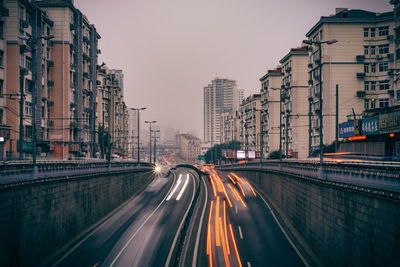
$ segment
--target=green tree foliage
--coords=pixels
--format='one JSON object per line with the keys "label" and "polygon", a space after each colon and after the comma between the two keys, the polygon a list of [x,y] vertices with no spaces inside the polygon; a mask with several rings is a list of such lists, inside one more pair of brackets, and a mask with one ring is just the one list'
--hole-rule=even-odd
{"label": "green tree foliage", "polygon": [[222,150],[227,149],[237,150],[240,149],[241,145],[241,142],[237,141],[231,141],[231,142],[220,144],[215,145],[208,150],[205,155],[205,159],[207,163],[214,162],[214,163],[219,162],[223,159],[222,156]]}

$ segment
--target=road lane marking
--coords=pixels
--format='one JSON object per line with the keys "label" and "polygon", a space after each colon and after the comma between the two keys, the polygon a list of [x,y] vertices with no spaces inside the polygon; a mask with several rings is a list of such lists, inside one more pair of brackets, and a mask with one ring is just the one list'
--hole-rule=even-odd
{"label": "road lane marking", "polygon": [[239,264],[240,267],[242,267],[242,266],[239,254],[237,248],[235,239],[233,233],[232,226],[230,223],[229,226],[231,235],[235,250],[237,258],[237,260]]}
{"label": "road lane marking", "polygon": [[300,258],[305,266],[308,267],[310,266],[303,256],[297,248],[284,229],[278,220],[274,212],[270,206],[264,198],[259,192],[257,192],[258,194],[266,205],[273,217],[276,222],[286,238],[295,251],[296,253]]}
{"label": "road lane marking", "polygon": [[172,196],[175,192],[181,181],[182,173],[181,175],[180,173],[179,178],[176,185],[172,191],[169,195],[166,200],[169,201]]}
{"label": "road lane marking", "polygon": [[239,234],[240,238],[243,239],[243,236],[242,231],[240,226],[238,226]]}
{"label": "road lane marking", "polygon": [[[192,265],[192,267],[195,267],[197,262],[197,258],[198,250],[200,239],[200,235],[206,208],[207,206],[208,194],[208,190],[206,185],[203,178],[202,180],[201,178],[204,187],[205,189],[205,199],[203,208],[201,216],[199,223],[199,229],[197,234],[196,241],[193,258]],[[207,253],[208,251],[208,245],[209,247],[208,240],[209,237],[207,236]],[[208,225],[208,227],[207,230],[209,227]],[[208,235],[209,233],[206,234]]]}
{"label": "road lane marking", "polygon": [[179,201],[181,197],[187,186],[189,179],[189,174],[187,174],[187,178],[184,185],[181,190],[179,194],[176,199],[177,200]]}
{"label": "road lane marking", "polygon": [[251,267],[251,263],[249,262],[247,262],[247,266],[250,267]]}
{"label": "road lane marking", "polygon": [[237,204],[236,206],[235,204],[235,213],[238,214]]}
{"label": "road lane marking", "polygon": [[115,264],[118,259],[122,254],[125,249],[126,249],[129,244],[137,234],[143,227],[147,222],[160,207],[166,199],[166,197],[164,197],[162,201],[159,204],[154,210],[146,219],[140,226],[126,243],[114,259],[111,263],[110,266],[111,267]]}
{"label": "road lane marking", "polygon": [[183,225],[189,212],[190,208],[192,205],[194,200],[195,194],[195,180],[193,176],[193,175],[191,176],[193,183],[193,191],[192,198],[188,207],[184,215],[176,233],[170,250],[165,264],[165,267],[167,267],[171,264],[170,263],[172,257],[172,254],[176,245],[177,240],[180,233],[183,227]]}

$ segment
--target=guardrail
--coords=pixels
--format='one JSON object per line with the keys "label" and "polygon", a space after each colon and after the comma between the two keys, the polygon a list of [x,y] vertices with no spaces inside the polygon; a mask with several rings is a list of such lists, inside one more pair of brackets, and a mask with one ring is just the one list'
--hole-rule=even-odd
{"label": "guardrail", "polygon": [[126,171],[139,168],[153,168],[153,165],[148,163],[140,163],[128,161],[111,161],[110,164],[106,161],[102,160],[82,160],[74,161],[71,160],[67,161],[40,161],[36,163],[37,173],[34,173],[34,169],[32,163],[28,161],[9,162],[5,164],[0,165],[0,184],[16,183],[25,181],[50,178],[98,173],[122,171]]}
{"label": "guardrail", "polygon": [[398,192],[400,192],[400,165],[394,164],[382,164],[378,165],[365,162],[359,163],[352,162],[340,163],[335,163],[329,162],[323,164],[322,172],[318,162],[289,161],[273,161],[251,162],[236,164],[219,165],[218,167],[223,170],[258,170],[263,171],[268,170],[285,173],[294,174],[300,176],[305,176],[319,179],[332,181],[361,186],[365,186],[377,189],[383,189]]}

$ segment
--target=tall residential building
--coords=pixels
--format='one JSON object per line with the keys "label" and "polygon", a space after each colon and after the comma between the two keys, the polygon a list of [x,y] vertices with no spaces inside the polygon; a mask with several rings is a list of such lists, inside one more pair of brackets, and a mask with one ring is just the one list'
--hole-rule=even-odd
{"label": "tall residential building", "polygon": [[399,81],[400,73],[400,0],[391,0],[390,3],[394,5],[394,41],[395,45],[394,49],[395,59],[393,66],[393,72],[390,74],[394,76],[393,79],[393,84],[394,88],[393,89],[395,92],[395,105],[400,105],[400,79]]}
{"label": "tall residential building", "polygon": [[53,81],[49,99],[54,103],[49,113],[54,119],[50,128],[49,138],[54,147],[53,155],[60,158],[90,156],[94,157],[96,152],[95,137],[96,120],[95,116],[96,84],[97,76],[96,71],[98,52],[98,40],[100,36],[97,32],[95,26],[88,21],[87,17],[74,7],[72,0],[47,0],[35,3],[54,21],[53,33],[55,37],[51,42],[51,57],[54,62]]}
{"label": "tall residential building", "polygon": [[279,61],[282,66],[282,103],[283,115],[282,152],[288,157],[293,157],[303,159],[308,157],[309,153],[309,122],[310,118],[309,113],[310,104],[308,99],[309,89],[307,81],[308,75],[307,71],[308,57],[308,47],[306,46],[294,48]]}
{"label": "tall residential building", "polygon": [[263,158],[267,158],[271,152],[279,150],[280,144],[279,133],[281,129],[280,127],[282,116],[280,110],[280,93],[282,81],[282,71],[280,66],[278,68],[268,71],[264,76],[259,79],[261,83],[261,103],[263,112],[261,120],[262,146],[261,150]]}
{"label": "tall residential building", "polygon": [[342,122],[353,116],[358,117],[366,110],[377,109],[384,109],[396,105],[395,94],[393,87],[393,78],[388,70],[393,67],[394,53],[394,40],[393,36],[394,28],[393,12],[382,13],[382,14],[361,10],[336,9],[336,14],[321,18],[309,31],[306,36],[311,41],[323,42],[335,39],[339,42],[329,45],[324,43],[320,52],[317,45],[312,45],[309,61],[309,79],[312,116],[311,125],[311,145],[313,149],[319,149],[319,131],[320,123],[319,119],[320,107],[319,97],[321,83],[322,84],[323,116],[323,138],[324,144],[330,144],[335,140],[336,124],[335,120],[336,104],[336,84],[339,88],[338,101],[338,122]]}
{"label": "tall residential building", "polygon": [[240,134],[242,145],[244,150],[260,151],[261,149],[260,145],[262,144],[261,137],[261,94],[253,94],[242,101],[242,103],[239,108],[238,113],[240,121]]}
{"label": "tall residential building", "polygon": [[215,78],[208,86],[204,87],[204,142],[213,144],[221,142],[222,135],[221,134],[221,117],[223,113],[228,111],[237,110],[239,102],[238,100],[239,94],[235,80],[223,79]]}

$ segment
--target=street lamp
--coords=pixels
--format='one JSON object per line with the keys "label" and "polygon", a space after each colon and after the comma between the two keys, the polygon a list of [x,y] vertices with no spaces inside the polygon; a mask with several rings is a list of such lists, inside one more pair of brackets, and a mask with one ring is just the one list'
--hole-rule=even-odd
{"label": "street lamp", "polygon": [[323,145],[323,116],[322,112],[323,112],[322,84],[322,44],[325,44],[330,45],[339,42],[335,39],[331,39],[333,40],[321,41],[303,40],[303,43],[310,45],[314,45],[313,44],[317,46],[319,51],[319,75],[318,79],[319,87],[319,110],[320,110],[318,114],[319,118],[320,127],[319,128],[320,150],[320,177],[322,177],[323,171],[322,166],[323,168],[323,150],[324,152]]}
{"label": "street lamp", "polygon": [[157,137],[157,133],[160,133],[160,130],[154,130],[152,131],[154,134],[154,163],[156,163],[156,150],[157,138],[160,138],[158,137]]}
{"label": "street lamp", "polygon": [[146,108],[147,107],[143,107],[139,108],[131,108],[131,110],[136,111],[137,111],[138,114],[137,119],[137,132],[138,130],[137,136],[138,148],[137,146],[138,163],[139,165],[140,163],[140,138],[139,140],[140,132],[140,128],[139,130],[140,124],[140,112],[141,110],[145,110]]}
{"label": "street lamp", "polygon": [[[282,90],[286,89],[284,88],[273,88],[272,86],[271,90],[279,90],[280,96],[279,101],[278,101],[280,106],[279,109],[279,140],[280,138],[279,145],[279,154],[280,164],[282,160]],[[271,101],[270,101],[268,102],[273,102]]]}
{"label": "street lamp", "polygon": [[[37,143],[36,136],[36,107],[37,103],[36,94],[36,82],[39,78],[37,74],[33,75],[34,83],[33,81],[32,94],[33,99],[32,122],[32,158],[33,174],[33,178],[36,179],[38,174],[36,163],[36,141]],[[35,67],[40,64],[40,69],[35,69],[35,71],[38,71],[43,75],[41,72],[41,65],[42,56],[41,58],[42,50],[42,43],[37,41],[42,40],[49,40],[54,38],[54,35],[47,35],[32,37],[27,36],[23,35],[18,35],[18,38],[29,42],[32,48],[31,51],[34,56],[33,56],[35,64],[34,65]],[[20,143],[20,149],[23,147]],[[39,50],[39,54],[38,51],[36,51]]]}
{"label": "street lamp", "polygon": [[145,121],[145,123],[148,123],[150,128],[150,139],[149,146],[150,150],[149,148],[150,153],[149,157],[150,165],[152,162],[152,152],[151,137],[151,131],[152,133],[151,126],[152,124],[158,122],[156,121]]}

